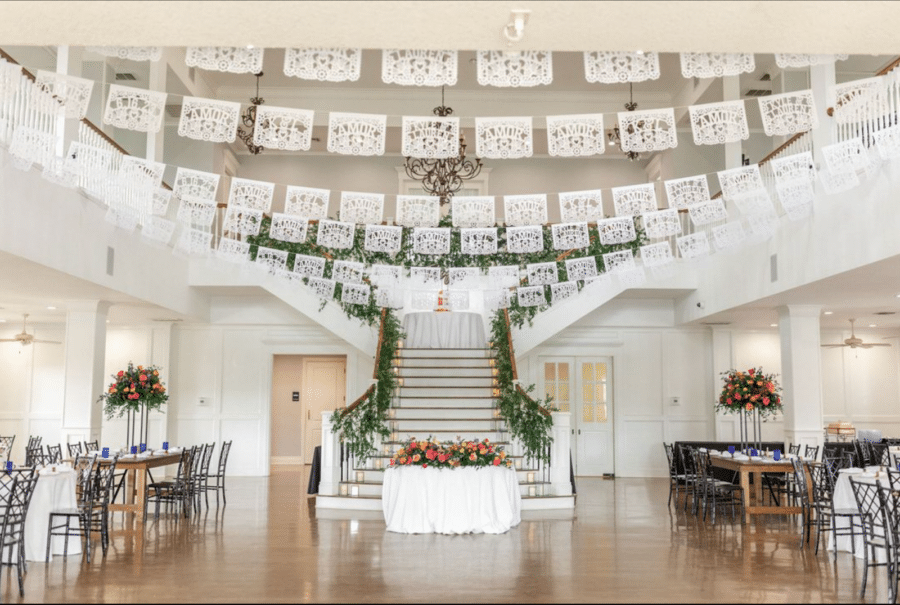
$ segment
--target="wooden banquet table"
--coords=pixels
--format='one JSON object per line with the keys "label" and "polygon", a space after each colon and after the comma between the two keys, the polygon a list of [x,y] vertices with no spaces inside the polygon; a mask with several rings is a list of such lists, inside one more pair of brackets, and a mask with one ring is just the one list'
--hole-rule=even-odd
{"label": "wooden banquet table", "polygon": [[[802,514],[803,510],[801,506],[787,506],[785,499],[782,506],[763,505],[763,473],[793,473],[793,468],[790,460],[775,462],[767,462],[751,460],[747,461],[734,459],[710,454],[710,462],[712,466],[727,469],[739,473],[742,492],[742,500],[744,519],[745,524],[750,521],[751,516],[760,515],[767,515]],[[751,493],[750,480],[753,475],[753,490]],[[807,472],[807,490],[811,489]]]}
{"label": "wooden banquet table", "polygon": [[[149,469],[175,464],[180,461],[181,452],[156,455],[151,455],[145,458],[126,458],[120,457],[117,463],[116,470],[128,470],[127,486],[125,490],[125,503],[110,503],[109,510],[114,511],[129,512],[135,514],[137,519],[144,523],[146,515],[146,507],[147,473]],[[99,462],[109,464],[110,459],[97,458]]]}

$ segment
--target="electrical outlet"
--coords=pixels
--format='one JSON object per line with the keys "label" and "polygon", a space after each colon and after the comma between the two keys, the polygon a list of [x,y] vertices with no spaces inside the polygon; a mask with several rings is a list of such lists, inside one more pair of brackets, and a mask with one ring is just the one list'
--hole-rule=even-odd
{"label": "electrical outlet", "polygon": [[209,400],[209,398],[205,397],[199,397],[198,401],[198,405],[201,406],[206,407],[210,405]]}
{"label": "electrical outlet", "polygon": [[680,406],[680,398],[678,397],[672,397],[671,400],[671,405],[674,406]]}

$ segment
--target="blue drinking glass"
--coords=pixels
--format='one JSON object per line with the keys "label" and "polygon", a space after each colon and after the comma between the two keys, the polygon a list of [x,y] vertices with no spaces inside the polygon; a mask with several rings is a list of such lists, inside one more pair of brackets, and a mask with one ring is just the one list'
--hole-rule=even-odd
{"label": "blue drinking glass", "polygon": [[7,473],[11,472],[11,471],[13,468],[13,462],[11,461],[7,461],[6,464],[6,469]]}
{"label": "blue drinking glass", "polygon": [[773,453],[773,457],[775,461],[779,461],[781,458],[781,452],[779,449],[775,449]]}
{"label": "blue drinking glass", "polygon": [[735,446],[731,445],[727,447],[729,448],[728,449],[729,453],[733,455],[735,452]]}
{"label": "blue drinking glass", "polygon": [[758,456],[758,452],[756,449],[752,448],[751,447],[750,454],[752,456]]}
{"label": "blue drinking glass", "polygon": [[104,447],[103,449],[102,447],[102,457],[105,459],[109,457],[109,449],[108,447]]}
{"label": "blue drinking glass", "polygon": [[137,446],[132,445],[130,448],[131,455],[132,454],[137,454]]}
{"label": "blue drinking glass", "polygon": [[145,443],[141,443],[140,446],[140,452],[143,453],[146,451],[146,445]]}
{"label": "blue drinking glass", "polygon": [[162,449],[167,450],[169,449],[169,443],[168,441],[164,441],[162,447]]}

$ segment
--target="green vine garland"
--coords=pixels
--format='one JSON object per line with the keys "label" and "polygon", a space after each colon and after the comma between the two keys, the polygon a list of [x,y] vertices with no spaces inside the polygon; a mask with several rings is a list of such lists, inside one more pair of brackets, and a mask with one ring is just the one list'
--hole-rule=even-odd
{"label": "green vine garland", "polygon": [[[456,228],[452,232],[449,255],[421,255],[413,252],[411,230],[404,229],[400,252],[393,254],[367,251],[364,247],[365,237],[365,226],[357,226],[353,246],[347,249],[328,249],[327,253],[333,260],[350,260],[368,265],[377,264],[398,265],[407,269],[411,267],[438,267],[445,271],[455,267],[476,267],[486,272],[490,266],[514,265],[524,268],[527,264],[557,261],[561,251],[552,249],[552,229],[548,226],[543,226],[544,249],[538,253],[518,254],[506,252],[506,227],[500,227],[498,234],[498,252],[490,255],[470,255],[461,253],[461,239]],[[260,235],[249,237],[251,259],[255,260],[256,255],[260,246],[289,252],[287,267],[293,267],[295,254],[323,257],[326,251],[314,244],[317,238],[318,223],[310,223],[305,241],[300,243],[289,243],[271,238],[269,234],[271,219],[265,216],[261,225]],[[591,256],[598,257],[598,269],[602,270],[602,254],[630,249],[636,257],[640,247],[648,242],[644,230],[636,225],[637,239],[624,244],[603,245],[597,237],[592,238],[589,247],[572,251],[566,258],[573,259]],[[371,326],[377,325],[381,310],[376,304],[373,296],[367,305],[347,304],[341,302],[341,284],[337,283],[333,299],[342,307],[347,317],[356,318]],[[521,328],[526,322],[530,325],[537,313],[547,309],[549,305],[534,307],[521,307],[515,298],[508,308],[512,325]],[[452,227],[452,217],[444,216],[439,223],[440,227]],[[324,277],[330,278],[333,263],[326,263]],[[568,280],[564,264],[560,268],[560,281]],[[322,308],[328,302],[323,299]]]}
{"label": "green vine garland", "polygon": [[388,425],[388,414],[393,394],[397,385],[392,363],[396,352],[399,340],[404,337],[400,322],[392,310],[386,309],[383,322],[381,346],[378,353],[375,390],[350,413],[344,414],[345,409],[336,410],[332,417],[333,429],[335,433],[339,434],[342,441],[348,441],[351,453],[360,465],[376,452],[375,441],[376,435],[386,439],[391,434]]}
{"label": "green vine garland", "polygon": [[533,384],[523,389],[524,393],[516,388],[513,379],[512,354],[509,343],[509,329],[502,311],[497,311],[492,319],[491,328],[499,392],[498,402],[501,416],[505,421],[510,435],[522,444],[525,456],[545,463],[549,462],[548,447],[553,441],[551,434],[553,422],[549,412],[558,411],[552,404],[552,398],[548,395],[542,400],[534,400],[528,395],[536,388]]}

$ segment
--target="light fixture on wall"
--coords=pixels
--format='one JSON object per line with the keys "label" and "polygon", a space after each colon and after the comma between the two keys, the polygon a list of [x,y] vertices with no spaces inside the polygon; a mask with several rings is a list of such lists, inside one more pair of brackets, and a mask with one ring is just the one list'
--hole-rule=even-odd
{"label": "light fixture on wall", "polygon": [[[608,144],[611,146],[618,146],[621,150],[621,132],[617,123],[608,135]],[[627,111],[635,111],[638,106],[633,100],[633,83],[629,83],[629,92],[630,100],[624,106]],[[630,161],[636,161],[640,159],[640,154],[634,151],[622,151]],[[634,126],[629,126],[627,130],[628,134],[634,134]]]}
{"label": "light fixture on wall", "polygon": [[250,99],[251,104],[241,116],[242,123],[246,129],[239,127],[237,131],[237,135],[240,140],[244,142],[251,154],[258,155],[266,148],[253,144],[254,134],[256,123],[257,107],[266,101],[259,96],[259,81],[264,72],[255,73],[256,81],[256,96]]}
{"label": "light fixture on wall", "polygon": [[[459,142],[459,153],[457,157],[437,159],[406,157],[404,166],[406,174],[411,178],[420,181],[424,190],[430,195],[439,197],[441,205],[449,203],[454,194],[458,192],[466,180],[472,179],[478,176],[483,168],[480,158],[471,159],[466,157],[466,146],[465,137],[461,134]],[[442,102],[441,106],[434,108],[433,113],[440,117],[452,116],[453,110],[444,104],[444,87],[442,87]]]}

